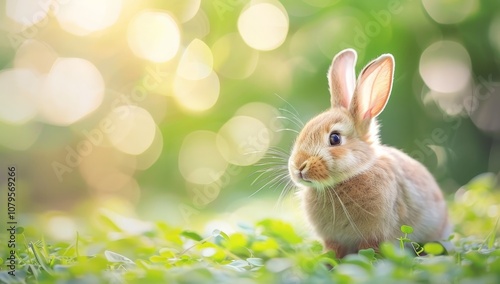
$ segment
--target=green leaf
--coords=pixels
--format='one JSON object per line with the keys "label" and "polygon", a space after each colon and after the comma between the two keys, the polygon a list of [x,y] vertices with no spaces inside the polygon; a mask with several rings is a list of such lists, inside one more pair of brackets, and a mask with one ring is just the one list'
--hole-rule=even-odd
{"label": "green leaf", "polygon": [[191,231],[182,231],[181,234],[181,236],[183,236],[189,239],[191,239],[199,242],[200,241],[204,240],[203,239],[200,235],[195,232]]}
{"label": "green leaf", "polygon": [[228,241],[230,240],[230,238],[227,234],[222,231],[220,231],[219,235],[223,238]]}
{"label": "green leaf", "polygon": [[349,254],[351,255],[347,255],[343,260],[342,265],[346,264],[347,263],[356,265],[361,267],[366,271],[370,271],[373,269],[373,265],[371,264],[370,259],[369,259],[364,256],[360,254]]}
{"label": "green leaf", "polygon": [[296,233],[294,229],[290,224],[280,220],[266,219],[258,223],[259,226],[263,227],[263,234],[271,236],[280,239],[284,241],[288,244],[296,244],[302,241],[302,238]]}
{"label": "green leaf", "polygon": [[444,249],[442,245],[438,243],[434,242],[432,242],[424,244],[423,248],[426,253],[432,255],[439,255],[443,253],[444,251]]}
{"label": "green leaf", "polygon": [[228,264],[230,266],[234,267],[245,268],[250,266],[248,262],[244,260],[235,260]]}
{"label": "green leaf", "polygon": [[126,263],[136,264],[133,261],[126,257],[117,253],[107,250],[104,253],[104,254],[106,258],[109,262]]}
{"label": "green leaf", "polygon": [[160,256],[156,255],[152,256],[148,259],[152,262],[154,263],[158,263],[165,262],[166,261],[165,257]]}
{"label": "green leaf", "polygon": [[496,178],[495,174],[491,173],[484,173],[478,175],[471,180],[466,186],[469,190],[486,191],[488,191],[494,188]]}
{"label": "green leaf", "polygon": [[267,239],[259,241],[255,241],[250,248],[256,252],[264,253],[267,256],[272,257],[276,256],[278,252],[279,246],[275,239],[271,238],[267,238]]}
{"label": "green leaf", "polygon": [[402,225],[401,227],[401,231],[406,234],[410,234],[413,233],[413,228],[410,226],[406,225]]}
{"label": "green leaf", "polygon": [[262,258],[247,258],[246,261],[252,265],[257,266],[262,266],[264,265],[263,260]]}
{"label": "green leaf", "polygon": [[496,238],[497,230],[500,218],[500,217],[498,218],[497,219],[494,227],[490,233],[487,239],[488,243],[488,248],[491,249],[494,247],[494,242],[495,244]]}
{"label": "green leaf", "polygon": [[159,251],[160,256],[166,258],[171,258],[175,257],[178,252],[179,251],[169,248],[161,248]]}
{"label": "green leaf", "polygon": [[373,248],[369,248],[367,249],[363,249],[358,252],[358,254],[362,255],[368,259],[371,260],[375,260],[375,250]]}
{"label": "green leaf", "polygon": [[415,242],[411,242],[412,247],[415,253],[419,256],[424,252],[424,247],[422,247],[419,243]]}
{"label": "green leaf", "polygon": [[47,273],[52,274],[52,270],[49,266],[49,262],[43,254],[38,248],[38,247],[31,242],[30,241],[29,246],[34,256],[39,265],[44,269]]}

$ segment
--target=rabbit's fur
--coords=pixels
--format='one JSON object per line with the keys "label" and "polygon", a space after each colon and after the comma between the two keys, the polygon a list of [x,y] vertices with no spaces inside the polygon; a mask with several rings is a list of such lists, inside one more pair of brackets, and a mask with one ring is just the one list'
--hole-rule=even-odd
{"label": "rabbit's fur", "polygon": [[324,242],[326,248],[334,251],[338,258],[368,247],[377,249],[381,241],[394,241],[402,235],[400,229],[403,224],[414,227],[414,233],[409,237],[416,242],[440,241],[447,238],[451,231],[446,205],[441,191],[433,177],[424,166],[401,151],[380,144],[376,117],[384,108],[391,93],[394,69],[394,58],[389,54],[384,54],[367,65],[360,74],[356,83],[354,72],[357,53],[351,49],[345,49],[334,58],[328,74],[331,98],[331,108],[312,119],[306,124],[295,142],[289,161],[289,172],[293,182],[300,187],[307,217],[315,231]]}

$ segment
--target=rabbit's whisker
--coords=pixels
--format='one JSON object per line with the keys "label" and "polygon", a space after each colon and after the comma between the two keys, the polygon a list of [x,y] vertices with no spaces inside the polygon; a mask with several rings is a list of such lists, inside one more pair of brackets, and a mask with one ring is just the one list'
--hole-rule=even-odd
{"label": "rabbit's whisker", "polygon": [[367,241],[364,236],[359,229],[352,218],[352,217],[349,212],[345,205],[338,194],[333,188],[332,190],[335,195],[336,195],[343,210],[346,216],[346,217],[353,228],[363,240]]}

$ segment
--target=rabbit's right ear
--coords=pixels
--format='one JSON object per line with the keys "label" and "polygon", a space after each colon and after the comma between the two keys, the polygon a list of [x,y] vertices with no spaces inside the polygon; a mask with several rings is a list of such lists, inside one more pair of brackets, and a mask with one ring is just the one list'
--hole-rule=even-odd
{"label": "rabbit's right ear", "polygon": [[349,108],[349,105],[354,92],[356,82],[355,71],[355,67],[357,55],[354,49],[345,49],[337,54],[334,58],[328,72],[328,79],[331,98],[331,107],[339,107]]}

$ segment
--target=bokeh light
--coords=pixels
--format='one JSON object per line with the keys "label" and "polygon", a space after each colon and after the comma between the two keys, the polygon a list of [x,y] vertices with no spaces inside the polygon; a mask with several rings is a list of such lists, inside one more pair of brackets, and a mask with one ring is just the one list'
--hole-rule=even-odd
{"label": "bokeh light", "polygon": [[425,83],[430,89],[425,95],[424,101],[431,99],[438,104],[441,109],[450,115],[456,115],[463,111],[463,103],[464,97],[470,93],[471,73],[471,61],[467,50],[459,43],[452,41],[438,41],[426,48],[423,52],[420,58],[419,68],[420,74]]}
{"label": "bokeh light", "polygon": [[[218,73],[225,77],[233,79],[244,79],[250,76],[255,71],[259,57],[259,52],[246,45],[237,33],[230,33],[223,36],[216,41],[212,47],[212,49],[214,56],[214,67]],[[241,56],[241,52],[245,54],[245,56]]]}
{"label": "bokeh light", "polygon": [[102,102],[104,93],[104,80],[98,69],[90,62],[84,59],[78,58],[58,58],[43,83],[43,87],[38,98],[39,112],[44,121],[56,125],[69,125],[81,119],[99,107]]}
{"label": "bokeh light", "polygon": [[192,132],[185,137],[179,152],[178,162],[179,170],[186,181],[197,184],[208,184],[212,183],[220,178],[224,172],[228,164],[224,159],[219,152],[216,144],[217,134],[209,131],[200,130]]}
{"label": "bokeh light", "polygon": [[499,52],[500,54],[500,14],[497,14],[492,21],[490,25],[488,35],[489,35],[489,39],[492,45],[496,48],[497,52]]}
{"label": "bokeh light", "polygon": [[49,215],[45,229],[46,227],[47,234],[52,238],[56,240],[63,241],[70,241],[75,239],[77,232],[77,226],[75,222],[71,217],[65,216],[63,212],[58,213],[54,213]]}
{"label": "bokeh light", "polygon": [[160,157],[162,153],[163,149],[164,142],[163,138],[162,133],[157,125],[155,133],[154,138],[150,146],[147,150],[137,157],[137,169],[141,170],[145,170],[151,167]]}
{"label": "bokeh light", "polygon": [[165,2],[167,8],[171,13],[176,15],[176,18],[182,22],[186,22],[192,19],[198,12],[201,4],[201,0],[170,0]]}
{"label": "bokeh light", "polygon": [[188,46],[184,52],[180,60],[177,71],[177,74],[181,77],[188,80],[200,80],[209,76],[212,71],[213,61],[213,57],[210,48],[202,41],[198,39],[194,39]]}
{"label": "bokeh light", "polygon": [[117,21],[122,8],[122,0],[108,0],[104,1],[94,0],[87,0],[85,1],[68,1],[66,3],[59,5],[59,10],[54,13],[61,26],[61,28],[76,35],[83,36],[109,27]]}
{"label": "bokeh light", "polygon": [[209,109],[214,106],[218,99],[220,90],[220,84],[218,76],[215,72],[211,72],[207,77],[199,80],[191,80],[185,79],[180,76],[176,76],[173,83],[174,95],[180,105],[188,110],[195,111],[203,111]]}
{"label": "bokeh light", "polygon": [[282,121],[280,120],[281,114],[276,108],[271,105],[261,102],[252,102],[242,106],[236,111],[235,116],[242,116],[253,117],[259,119],[267,128],[269,130],[270,140],[273,144],[278,143],[281,136],[281,132],[284,127]]}
{"label": "bokeh light", "polygon": [[272,50],[278,48],[285,40],[288,33],[289,21],[285,8],[277,1],[271,2],[251,3],[241,14],[238,20],[238,30],[243,39],[249,46],[258,50]]}
{"label": "bokeh light", "polygon": [[[126,204],[131,212],[144,213],[184,225],[183,212],[174,205],[186,203],[208,216],[219,209],[244,214],[263,204],[248,203],[248,209],[239,211],[238,199],[248,196],[275,177],[272,166],[285,162],[300,124],[328,107],[328,83],[325,76],[333,56],[343,48],[354,48],[358,54],[357,70],[381,53],[392,53],[396,61],[393,96],[381,119],[381,139],[387,144],[417,155],[435,176],[446,193],[451,193],[481,171],[498,172],[500,147],[496,138],[500,132],[499,104],[500,2],[473,0],[439,1],[351,1],[307,0],[303,1],[249,0],[205,1],[197,0],[143,1],[7,0],[0,5],[0,65],[0,160],[19,165],[22,184],[22,213],[47,209],[67,210],[80,207],[80,203],[109,207],[111,201]],[[270,190],[272,181],[254,196],[258,199],[277,199],[279,192]],[[212,197],[199,204],[199,193],[208,187]],[[260,173],[272,171],[272,178],[262,175],[256,184],[251,184]],[[431,130],[444,129],[443,136],[436,137]],[[52,165],[56,162],[61,165],[59,173]],[[277,187],[285,185],[285,177]]]}
{"label": "bokeh light", "polygon": [[35,72],[28,69],[12,69],[8,70],[0,71],[0,120],[6,122],[16,124],[22,124],[27,122],[37,115],[37,105],[35,104],[36,94],[40,87],[40,81],[39,76]]}
{"label": "bokeh light", "polygon": [[107,117],[110,125],[107,137],[113,146],[125,153],[133,155],[138,155],[146,151],[152,145],[156,132],[156,124],[152,117],[148,111],[140,107],[132,105],[125,105],[114,108]]}
{"label": "bokeh light", "polygon": [[433,20],[441,24],[454,24],[458,23],[462,21],[478,10],[480,4],[478,0],[464,0],[444,1],[426,0],[422,0],[422,4],[429,15]]}
{"label": "bokeh light", "polygon": [[226,161],[235,165],[246,166],[254,164],[262,158],[270,145],[270,131],[261,121],[253,117],[245,116],[236,116],[232,118],[222,126],[218,133],[217,140],[217,146]]}
{"label": "bokeh light", "polygon": [[113,197],[120,197],[125,200],[135,203],[140,196],[140,189],[138,184],[133,176],[136,171],[137,165],[136,157],[122,152],[109,147],[104,147],[93,145],[89,154],[83,158],[79,167],[79,171],[87,184],[93,197],[97,199],[104,199]]}
{"label": "bokeh light", "polygon": [[470,71],[471,61],[467,50],[459,43],[451,41],[438,41],[425,49],[420,58],[419,68],[421,77],[429,88],[436,91],[449,93],[458,91],[464,88],[470,80]]}
{"label": "bokeh light", "polygon": [[[481,90],[481,93],[476,93],[475,96],[476,101],[472,103],[472,109],[470,114],[472,121],[477,127],[483,131],[490,133],[500,133],[500,112],[497,110],[500,106],[500,82],[489,82],[493,85],[486,86],[487,90]],[[481,84],[485,82],[477,82]],[[494,158],[495,160],[498,156]]]}
{"label": "bokeh light", "polygon": [[154,11],[143,11],[134,18],[129,25],[127,39],[130,47],[136,56],[155,62],[165,62],[173,58],[177,53],[180,46],[180,31],[178,26],[174,19],[166,12]]}
{"label": "bokeh light", "polygon": [[46,19],[47,13],[50,7],[51,1],[43,1],[21,0],[7,0],[5,4],[6,6],[6,16],[22,26],[22,28],[26,28],[30,26],[35,25]]}
{"label": "bokeh light", "polygon": [[15,68],[21,68],[32,69],[41,74],[49,73],[54,63],[58,57],[57,53],[47,43],[36,40],[29,39],[23,42],[19,47],[16,52],[13,64]]}
{"label": "bokeh light", "polygon": [[130,202],[135,203],[139,200],[140,196],[140,188],[136,180],[131,176],[121,172],[116,171],[109,173],[105,176],[103,176],[93,184],[92,189],[94,191],[94,195],[98,198],[112,198],[118,196]]}

